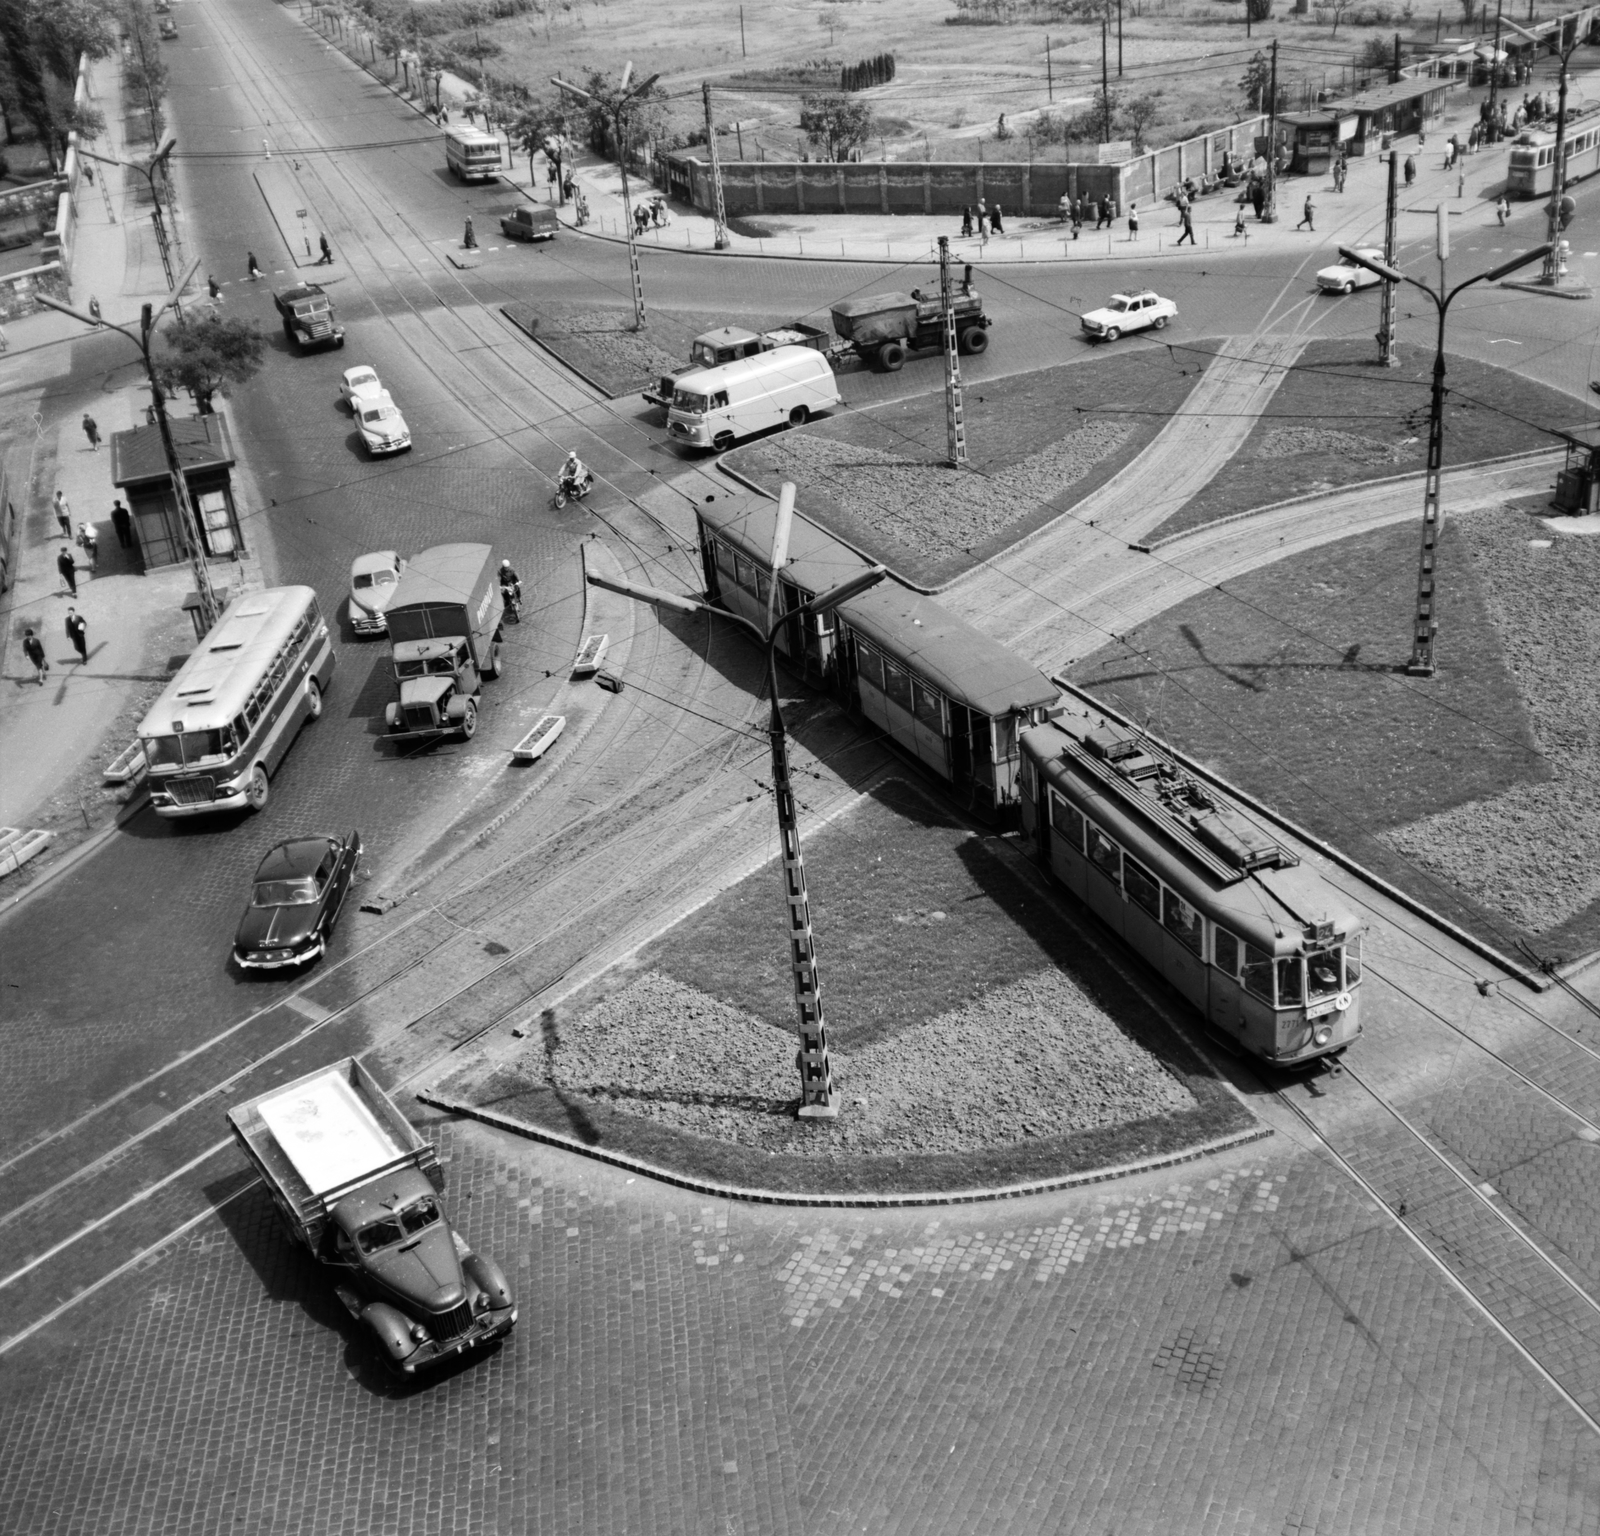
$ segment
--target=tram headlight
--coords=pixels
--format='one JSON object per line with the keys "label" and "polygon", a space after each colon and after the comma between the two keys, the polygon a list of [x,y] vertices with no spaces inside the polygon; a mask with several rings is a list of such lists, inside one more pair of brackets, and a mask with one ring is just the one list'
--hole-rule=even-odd
{"label": "tram headlight", "polygon": [[1331,1038],[1332,1030],[1329,1025],[1319,1024],[1314,1031],[1314,1041],[1319,1047],[1328,1044]]}

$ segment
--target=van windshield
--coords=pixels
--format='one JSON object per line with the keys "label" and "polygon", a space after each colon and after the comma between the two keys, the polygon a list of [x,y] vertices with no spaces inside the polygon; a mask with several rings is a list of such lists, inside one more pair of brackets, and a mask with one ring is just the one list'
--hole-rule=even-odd
{"label": "van windshield", "polygon": [[675,409],[690,414],[701,415],[705,413],[709,404],[708,397],[702,394],[685,390],[680,388],[674,392],[673,403]]}

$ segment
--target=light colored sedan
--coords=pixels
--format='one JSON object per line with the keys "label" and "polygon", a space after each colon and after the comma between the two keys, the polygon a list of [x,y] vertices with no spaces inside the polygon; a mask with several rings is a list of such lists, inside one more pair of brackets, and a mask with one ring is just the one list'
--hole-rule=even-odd
{"label": "light colored sedan", "polygon": [[383,392],[383,387],[374,369],[368,365],[357,365],[344,371],[341,377],[340,398],[354,410],[358,399],[370,398]]}
{"label": "light colored sedan", "polygon": [[1178,313],[1176,303],[1149,290],[1130,294],[1114,293],[1105,307],[1089,312],[1081,317],[1081,327],[1089,339],[1114,342],[1123,334],[1148,328],[1160,330]]}
{"label": "light colored sedan", "polygon": [[351,571],[349,613],[352,628],[359,635],[377,635],[386,633],[385,610],[398,588],[400,576],[407,564],[392,549],[364,554],[353,560]]}
{"label": "light colored sedan", "polygon": [[398,452],[410,448],[412,444],[410,432],[403,416],[387,391],[381,389],[374,395],[358,397],[354,404],[357,424],[368,451],[375,455]]}
{"label": "light colored sedan", "polygon": [[[1342,257],[1338,264],[1319,270],[1315,276],[1320,290],[1327,293],[1348,294],[1357,289],[1374,285],[1382,281],[1379,275]],[[1357,248],[1357,254],[1368,259],[1383,262],[1384,257],[1382,250],[1378,248]]]}

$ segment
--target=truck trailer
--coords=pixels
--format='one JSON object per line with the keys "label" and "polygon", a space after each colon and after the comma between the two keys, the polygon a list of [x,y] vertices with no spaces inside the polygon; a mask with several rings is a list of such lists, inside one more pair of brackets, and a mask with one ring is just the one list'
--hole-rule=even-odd
{"label": "truck trailer", "polygon": [[242,1151],[261,1177],[290,1237],[335,1272],[339,1301],[374,1335],[390,1368],[404,1376],[460,1356],[509,1333],[519,1315],[502,1271],[492,1259],[476,1253],[450,1225],[438,1200],[445,1183],[435,1150],[409,1123],[367,1070],[353,1058],[344,1058],[228,1110],[227,1119]]}
{"label": "truck trailer", "polygon": [[[865,362],[889,372],[902,369],[908,350],[942,349],[945,343],[944,312],[940,298],[914,290],[910,294],[891,292],[840,301],[830,310],[835,330],[842,342]],[[970,355],[980,354],[987,349],[989,320],[968,278],[961,283],[952,300],[958,351]]]}
{"label": "truck trailer", "polygon": [[388,740],[414,740],[457,734],[468,740],[475,734],[482,680],[500,676],[503,604],[491,545],[462,543],[437,546],[422,552],[409,563],[385,612],[399,697],[385,711]]}

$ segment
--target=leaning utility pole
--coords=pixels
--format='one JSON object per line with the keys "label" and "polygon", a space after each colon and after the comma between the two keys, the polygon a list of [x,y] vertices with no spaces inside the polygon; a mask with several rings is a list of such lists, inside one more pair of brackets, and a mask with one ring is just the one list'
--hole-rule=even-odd
{"label": "leaning utility pole", "polygon": [[710,82],[706,81],[702,86],[705,114],[707,139],[713,188],[714,206],[714,248],[720,250],[726,248],[729,243],[726,231],[724,192],[712,110]]}
{"label": "leaning utility pole", "polygon": [[[1385,367],[1399,367],[1396,345],[1397,305],[1397,284],[1386,279],[1381,284],[1380,330],[1377,337],[1380,348],[1380,364]],[[1388,155],[1388,168],[1384,260],[1386,265],[1395,267],[1397,256],[1398,151],[1391,149]]]}
{"label": "leaning utility pole", "polygon": [[1110,143],[1111,120],[1109,90],[1108,51],[1108,19],[1102,15],[1102,100],[1101,104],[1102,126],[1102,142]]}
{"label": "leaning utility pole", "polygon": [[1275,204],[1276,184],[1276,163],[1277,71],[1278,43],[1275,38],[1272,42],[1268,109],[1269,113],[1267,156],[1267,172],[1264,201],[1260,218],[1263,223],[1275,222],[1277,217]]}
{"label": "leaning utility pole", "polygon": [[968,464],[959,363],[958,341],[949,266],[948,236],[939,236],[940,279],[945,339],[948,461],[952,467],[963,468]]}

